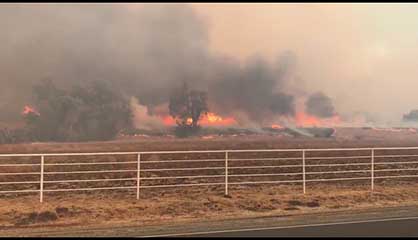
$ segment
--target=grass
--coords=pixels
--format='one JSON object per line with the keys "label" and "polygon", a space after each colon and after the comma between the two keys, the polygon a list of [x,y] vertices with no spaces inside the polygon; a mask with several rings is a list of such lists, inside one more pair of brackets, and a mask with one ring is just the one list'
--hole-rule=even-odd
{"label": "grass", "polygon": [[[224,197],[222,188],[181,188],[166,190],[147,190],[141,191],[140,199],[136,201],[134,191],[110,191],[81,193],[83,192],[61,194],[49,193],[44,196],[45,203],[40,204],[37,195],[30,195],[4,198],[0,199],[0,226],[4,228],[15,228],[31,226],[70,226],[74,225],[93,226],[122,224],[151,225],[161,223],[175,223],[181,221],[216,220],[225,219],[312,213],[380,207],[414,205],[418,204],[418,183],[406,182],[388,182],[377,185],[374,192],[370,192],[370,186],[366,183],[354,185],[348,183],[342,184],[309,184],[306,195],[302,193],[301,186],[295,185],[255,186],[244,186],[230,187],[230,197]],[[36,217],[43,215],[43,218]]]}

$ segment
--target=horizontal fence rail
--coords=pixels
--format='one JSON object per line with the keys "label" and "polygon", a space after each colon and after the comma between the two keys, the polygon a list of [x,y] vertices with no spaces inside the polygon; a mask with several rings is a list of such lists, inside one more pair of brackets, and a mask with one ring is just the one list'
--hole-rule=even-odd
{"label": "horizontal fence rail", "polygon": [[418,177],[418,147],[393,147],[381,148],[340,148],[318,149],[281,149],[229,150],[178,151],[116,152],[76,153],[0,154],[0,197],[6,194],[29,193],[39,193],[39,200],[43,203],[44,193],[51,192],[114,190],[129,190],[136,191],[136,199],[140,197],[140,189],[203,186],[224,186],[224,194],[229,195],[229,185],[284,184],[293,184],[300,185],[305,194],[307,190],[307,183],[322,182],[359,181],[370,185],[370,189],[373,191],[376,181],[384,179],[413,179]]}

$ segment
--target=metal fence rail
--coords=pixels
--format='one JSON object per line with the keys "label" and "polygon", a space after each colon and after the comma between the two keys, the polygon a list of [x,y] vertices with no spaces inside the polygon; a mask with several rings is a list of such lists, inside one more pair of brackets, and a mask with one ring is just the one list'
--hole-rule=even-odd
{"label": "metal fence rail", "polygon": [[300,184],[305,194],[307,190],[307,183],[320,182],[347,181],[369,181],[370,188],[373,192],[376,179],[401,179],[418,177],[418,147],[392,147],[390,148],[341,148],[319,149],[268,149],[246,150],[180,151],[78,153],[13,154],[0,154],[0,194],[31,193],[39,193],[40,202],[43,202],[44,193],[50,192],[113,190],[121,189],[136,190],[136,199],[140,198],[140,189],[199,186],[224,186],[224,193],[228,196],[230,185],[270,184]]}

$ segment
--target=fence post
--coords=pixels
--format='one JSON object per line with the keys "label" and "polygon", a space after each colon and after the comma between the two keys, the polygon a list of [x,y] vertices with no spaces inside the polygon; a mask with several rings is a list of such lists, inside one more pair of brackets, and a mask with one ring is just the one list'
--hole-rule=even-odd
{"label": "fence post", "polygon": [[302,157],[303,173],[303,192],[305,195],[306,191],[306,175],[305,171],[306,173],[305,166],[305,151],[303,148],[302,153]]}
{"label": "fence post", "polygon": [[225,194],[227,197],[228,193],[228,151],[226,151],[225,154]]}
{"label": "fence post", "polygon": [[374,189],[374,150],[372,147],[371,152],[371,191],[375,190]]}
{"label": "fence post", "polygon": [[41,158],[41,165],[40,180],[40,201],[42,204],[43,200],[43,188],[44,172],[44,155],[42,155]]}
{"label": "fence post", "polygon": [[141,155],[139,152],[137,155],[137,191],[136,198],[138,201],[139,197],[140,181],[140,165]]}

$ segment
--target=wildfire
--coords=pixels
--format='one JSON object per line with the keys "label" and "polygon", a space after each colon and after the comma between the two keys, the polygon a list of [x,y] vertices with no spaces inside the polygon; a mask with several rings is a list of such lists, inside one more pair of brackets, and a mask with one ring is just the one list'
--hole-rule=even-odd
{"label": "wildfire", "polygon": [[193,123],[193,119],[191,118],[187,118],[186,122],[189,126],[190,125]]}
{"label": "wildfire", "polygon": [[164,118],[163,116],[163,121],[164,125],[169,126],[174,126],[176,123],[175,119],[170,116],[165,116]]}
{"label": "wildfire", "polygon": [[[203,126],[228,126],[232,125],[237,124],[237,121],[232,117],[226,117],[224,118],[212,112],[208,112],[207,114],[203,115],[199,121],[199,124]],[[164,125],[168,126],[172,126],[176,125],[176,123],[175,119],[170,116],[166,116],[162,118]],[[191,124],[192,122],[192,118],[188,118],[187,120],[187,124]]]}
{"label": "wildfire", "polygon": [[339,116],[337,115],[332,116],[334,117],[326,118],[319,118],[308,114],[304,112],[298,112],[296,115],[295,122],[296,120],[296,125],[302,127],[316,127],[333,126],[338,125],[341,121]]}
{"label": "wildfire", "polygon": [[278,124],[273,124],[272,123],[271,128],[276,129],[283,129],[284,127]]}
{"label": "wildfire", "polygon": [[40,115],[39,112],[38,112],[33,108],[27,105],[25,106],[24,107],[24,108],[22,112],[23,115],[28,115],[26,114],[32,113],[39,116]]}
{"label": "wildfire", "polygon": [[204,114],[202,118],[200,121],[201,124],[205,126],[228,126],[232,125],[237,124],[237,121],[232,117],[226,117],[224,118],[212,112],[208,112],[205,116]]}
{"label": "wildfire", "polygon": [[[335,115],[329,118],[319,118],[304,112],[305,111],[300,111],[296,113],[295,118],[285,119],[281,120],[289,121],[293,122],[297,127],[334,127],[342,123],[339,115]],[[208,112],[207,114],[203,114],[199,121],[199,125],[204,127],[206,126],[221,127],[238,125],[237,121],[233,116],[223,117],[213,112]],[[165,126],[176,126],[176,120],[172,117],[168,115],[163,116],[160,115],[163,122]],[[282,125],[274,122],[271,126],[272,129],[282,129],[285,127]],[[187,124],[191,124],[193,119],[189,118],[187,120]]]}

